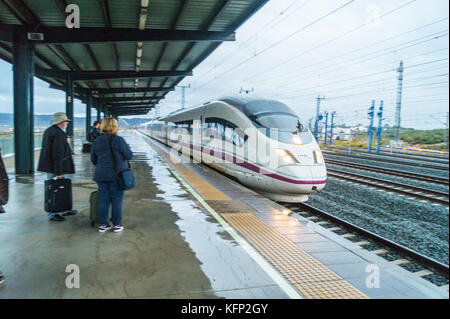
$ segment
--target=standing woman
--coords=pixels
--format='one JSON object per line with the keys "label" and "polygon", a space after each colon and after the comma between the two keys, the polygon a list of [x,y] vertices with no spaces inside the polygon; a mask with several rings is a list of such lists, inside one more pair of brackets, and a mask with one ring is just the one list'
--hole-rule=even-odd
{"label": "standing woman", "polygon": [[[104,134],[97,137],[94,141],[91,153],[91,161],[96,166],[95,170],[94,179],[98,185],[99,197],[98,208],[99,226],[98,231],[102,233],[112,228],[113,232],[119,232],[123,230],[122,221],[122,204],[125,190],[119,189],[118,180],[118,173],[123,170],[128,169],[129,165],[128,161],[132,159],[133,155],[129,146],[123,138],[117,135],[118,129],[118,123],[116,119],[112,118],[106,118],[101,121],[100,131]],[[108,215],[110,203],[112,206],[112,217],[113,227],[108,222]]]}

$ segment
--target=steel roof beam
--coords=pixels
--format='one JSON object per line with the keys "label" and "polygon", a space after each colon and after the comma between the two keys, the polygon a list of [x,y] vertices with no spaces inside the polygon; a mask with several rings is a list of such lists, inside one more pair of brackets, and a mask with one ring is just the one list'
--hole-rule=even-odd
{"label": "steel roof beam", "polygon": [[135,112],[142,111],[148,111],[152,109],[151,107],[147,107],[145,108],[112,108],[110,109],[114,112],[130,112],[137,111]]}
{"label": "steel roof beam", "polygon": [[129,102],[146,100],[151,101],[158,101],[161,99],[159,98],[149,97],[145,97],[141,96],[143,97],[119,97],[103,98],[101,99],[102,101],[107,103],[112,102],[122,102],[131,101]]}
{"label": "steel roof beam", "polygon": [[[163,42],[186,41],[190,42],[207,41],[235,41],[235,32],[225,31],[202,31],[180,30],[152,29],[138,30],[131,28],[113,28],[91,27],[85,27],[77,29],[69,29],[65,27],[47,26],[41,26],[34,29],[33,32],[44,34],[44,40],[36,40],[32,43],[39,44],[53,44],[76,43],[95,43],[134,42]],[[0,27],[5,38],[9,30],[23,27],[14,25],[1,24]]]}
{"label": "steel roof beam", "polygon": [[138,103],[106,103],[106,105],[108,105],[112,107],[143,107],[152,106],[155,104],[151,102],[148,103],[140,102]]}
{"label": "steel roof beam", "polygon": [[174,87],[155,87],[151,88],[102,88],[98,88],[92,91],[93,94],[107,94],[126,93],[132,93],[153,92],[167,92],[174,91]]}
{"label": "steel roof beam", "polygon": [[71,77],[74,81],[87,80],[119,79],[132,78],[164,77],[169,77],[192,76],[192,71],[138,71],[140,72],[132,71],[64,71],[52,69],[47,69],[36,67],[35,72],[37,75],[47,77],[60,79],[64,80],[66,78],[66,74],[70,73]]}
{"label": "steel roof beam", "polygon": [[127,113],[131,114],[142,113],[146,113],[150,111],[151,109],[152,108],[147,108],[145,109],[111,109],[111,112],[118,113]]}
{"label": "steel roof beam", "polygon": [[114,116],[132,116],[145,115],[149,112],[140,112],[132,113],[127,112],[123,113],[113,113]]}
{"label": "steel roof beam", "polygon": [[145,112],[145,113],[151,110],[153,108],[119,108],[115,109],[111,109],[112,112],[117,113],[123,113],[127,112],[128,113],[141,112]]}
{"label": "steel roof beam", "polygon": [[109,108],[113,111],[118,112],[124,111],[128,112],[135,111],[148,111],[152,109],[153,107],[119,107],[117,108]]}

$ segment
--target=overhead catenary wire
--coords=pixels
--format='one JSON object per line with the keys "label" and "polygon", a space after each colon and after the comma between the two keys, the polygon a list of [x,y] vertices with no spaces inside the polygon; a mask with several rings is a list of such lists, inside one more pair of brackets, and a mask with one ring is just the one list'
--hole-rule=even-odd
{"label": "overhead catenary wire", "polygon": [[362,28],[368,24],[371,23],[377,19],[380,19],[400,10],[405,7],[417,1],[418,0],[412,0],[396,8],[381,15],[375,19],[375,18],[368,21],[348,31],[341,34],[314,47],[304,51],[287,60],[281,62],[267,70],[264,70],[257,74],[246,78],[244,81],[247,81],[255,76],[263,74],[269,72],[274,69],[278,69],[279,67],[288,63],[302,56],[328,44],[337,40]]}
{"label": "overhead catenary wire", "polygon": [[[298,0],[294,0],[290,5],[284,9],[273,18],[260,29],[251,36],[246,40],[238,47],[221,59],[221,61],[213,66],[208,71],[204,73],[192,83],[193,86],[201,80],[205,76],[209,74],[232,57],[235,57],[237,52],[247,47],[252,43],[256,41],[257,39],[283,21],[283,18],[276,23],[272,25],[271,24],[284,15]],[[305,0],[296,8],[290,13],[284,16],[284,19],[291,15],[306,5],[306,4],[312,0]]]}
{"label": "overhead catenary wire", "polygon": [[[393,47],[390,47],[390,48],[377,51],[370,54],[363,55],[361,61],[357,58],[353,59],[347,63],[341,64],[338,66],[332,65],[330,70],[330,66],[322,68],[318,70],[315,70],[311,72],[302,73],[302,76],[315,72],[320,71],[330,73],[341,69],[348,68],[348,66],[357,63],[366,62],[383,56],[387,54],[391,54]],[[440,33],[449,31],[447,30],[440,31],[427,36],[412,40],[402,44],[399,46],[420,40],[424,41],[422,41],[417,43],[411,44],[405,47],[399,48],[395,45],[394,48],[397,48],[396,51],[400,51],[401,50],[410,48],[414,46],[425,44],[430,41],[432,41],[443,37],[448,36],[448,33],[440,34]],[[371,57],[367,57],[373,54],[379,53],[385,51],[387,51],[381,54]],[[297,82],[290,81],[290,85],[297,83]],[[430,37],[432,38],[424,40],[422,39]],[[257,82],[252,84],[254,85],[258,84]],[[308,79],[312,77],[306,78]]]}
{"label": "overhead catenary wire", "polygon": [[[366,61],[374,60],[389,54],[392,54],[394,47],[396,52],[397,51],[412,48],[410,47],[426,44],[430,41],[436,40],[444,37],[448,36],[448,33],[436,36],[437,33],[433,33],[432,38],[400,48],[396,46],[381,50],[370,54],[366,54],[359,57],[354,58],[350,61],[346,63],[339,63],[339,66],[333,65],[328,66],[307,72],[302,72],[302,78],[306,75],[313,73],[315,77],[324,73],[329,74],[338,70],[344,69],[348,67],[357,63],[368,62]],[[282,76],[283,80],[287,80],[291,84],[296,82],[289,81],[290,78],[294,77],[294,76],[298,78],[298,73],[293,76]],[[423,53],[409,58],[426,55],[430,53]],[[425,37],[421,37],[421,38],[410,41],[406,43],[414,42],[418,40],[421,40]],[[430,52],[432,53],[437,52],[444,49],[440,49]],[[373,68],[377,67],[382,65],[380,63],[379,65],[370,67]],[[258,85],[258,82],[253,82],[253,85]],[[270,78],[272,81],[277,79],[277,77],[274,78]],[[376,53],[381,53],[374,56],[370,56]],[[407,60],[408,56],[402,59]],[[448,30],[437,32],[440,33]],[[309,79],[312,77],[307,77],[305,78]],[[384,62],[383,65],[387,65]],[[321,71],[321,73],[317,72]],[[388,64],[391,65],[391,63]]]}
{"label": "overhead catenary wire", "polygon": [[[362,83],[364,78],[359,79],[355,80],[348,80],[347,78],[351,72],[347,72],[343,79],[345,81],[352,82],[354,81],[353,91],[350,91],[351,85],[343,87],[342,86],[346,82],[340,83],[342,81],[337,81],[338,77],[338,70],[333,70],[334,74],[330,73],[321,76],[321,82],[325,83],[320,83],[312,88],[305,90],[294,90],[297,92],[305,94],[306,93],[311,93],[304,96],[299,99],[295,98],[290,101],[296,101],[298,100],[305,101],[304,97],[311,96],[316,96],[319,92],[310,92],[316,89],[321,90],[320,92],[333,92],[339,90],[341,94],[338,96],[330,95],[328,100],[333,101],[340,98],[339,102],[335,106],[338,110],[341,105],[344,106],[348,102],[343,98],[348,98],[348,101],[356,100],[363,100],[362,94],[365,94],[362,91],[368,92],[368,90],[363,90],[368,87],[368,89],[375,88],[372,93],[375,93],[374,98],[384,97],[386,99],[392,99],[392,90],[395,85],[392,84],[389,76],[381,78],[384,74],[376,75],[372,75],[378,71],[382,71],[385,69],[377,70],[376,68],[381,65],[380,63],[375,66],[373,66],[377,63],[364,64],[366,65],[361,65],[365,71],[372,68],[372,72],[366,72],[369,74],[366,76],[373,81],[368,82],[367,78],[366,78],[364,83]],[[423,103],[433,103],[434,106],[438,102],[449,101],[445,98],[439,99],[442,95],[440,88],[448,87],[448,81],[440,82],[434,81],[436,78],[443,77],[448,77],[448,74],[441,72],[440,67],[448,66],[448,57],[443,61],[437,62],[429,65],[421,64],[423,66],[418,66],[415,72],[408,72],[408,77],[405,81],[405,89],[411,89],[407,91],[412,93],[408,95],[412,97],[409,99],[405,99],[404,102],[409,104],[410,103],[414,103],[418,104]],[[385,43],[388,44],[388,39],[400,38],[402,34],[404,35],[408,33],[410,34],[421,28],[425,29],[427,25],[435,25],[444,21],[448,21],[448,17],[446,17],[420,27],[415,28],[412,30],[395,35],[383,40],[375,42],[365,46],[367,49],[374,48],[376,44],[381,45]],[[406,58],[404,54],[401,55],[401,60],[410,59],[410,62],[416,62],[413,58],[419,56],[423,56],[428,53],[432,54],[446,50],[448,51],[448,48],[442,48],[440,49],[431,51],[426,53],[407,56]],[[379,48],[388,54],[393,54],[399,50],[405,50],[412,47],[406,48],[404,47],[408,44],[402,43],[401,45],[390,46],[390,50],[385,48]],[[281,80],[276,83],[281,89],[287,88],[284,86],[282,81],[286,81],[288,78],[286,77],[287,73],[280,74]],[[326,70],[330,70],[332,68],[336,68],[336,66],[343,66],[341,65],[347,61],[343,60],[342,59],[342,63],[340,61],[331,66],[326,66],[322,67]],[[290,84],[295,85],[304,81],[308,81],[308,78],[305,77],[305,73],[303,71],[302,74],[303,78],[299,79],[297,78],[294,80],[302,80],[297,82]],[[367,52],[364,56],[360,58],[361,60],[366,59],[369,57],[373,57],[376,54],[372,51],[373,52]],[[421,43],[416,39],[409,43],[410,44],[416,44],[417,46],[421,45],[425,45],[429,43],[425,42]],[[240,48],[244,48],[248,43],[256,40],[255,36],[254,38],[249,38],[247,42],[239,46]],[[363,46],[362,48],[358,48],[350,51],[352,55],[358,52],[362,52],[364,48]],[[298,95],[296,94],[289,94],[290,96],[287,96],[290,92],[285,92],[279,96],[285,96],[289,98],[291,95]],[[328,59],[329,63],[333,63],[330,61],[336,61],[339,57],[335,55],[334,60],[330,58]],[[436,94],[440,94],[439,97],[433,98],[431,97],[433,96],[432,92],[436,92]],[[416,74],[421,74],[422,72],[423,76],[417,77],[411,77],[411,75]],[[264,66],[257,69],[258,72],[265,71]],[[274,22],[281,23],[281,19],[277,19],[271,24],[269,24],[273,26]],[[262,31],[267,32],[270,30],[267,26],[265,29],[261,29]],[[214,76],[213,72],[208,72],[208,77]],[[278,89],[278,92],[269,92],[272,97],[272,93],[279,94],[281,93]],[[349,51],[347,56],[354,61],[354,56],[350,57]],[[393,66],[390,69],[393,75],[395,74]],[[289,73],[295,72],[295,69],[291,68]],[[351,94],[344,94],[347,93],[353,93],[351,92],[357,93],[357,95]],[[425,96],[426,98],[419,99],[420,96]],[[392,62],[390,62],[385,64],[390,66]],[[312,71],[317,73],[319,71],[317,69]],[[433,83],[421,83],[424,82],[429,82],[433,81]],[[441,34],[439,39],[443,38],[442,34]],[[430,94],[426,95],[423,94],[429,92]],[[358,74],[353,73],[353,77]],[[232,86],[236,84],[236,80],[232,85]],[[334,81],[337,83],[328,83]],[[390,73],[388,72],[385,74],[390,75]],[[226,89],[230,90],[231,86]],[[433,46],[437,45],[434,42]],[[314,82],[309,84],[317,82],[315,79]],[[254,86],[253,81],[251,86]],[[424,38],[425,41],[429,39]],[[411,53],[409,51],[404,53]],[[293,65],[294,68],[298,66]],[[312,109],[311,105],[308,106]],[[442,62],[446,62],[443,65]],[[311,64],[307,65],[311,67]],[[308,85],[309,88],[312,85]],[[427,99],[428,96],[431,99]],[[266,24],[268,27],[269,23]],[[338,55],[343,56],[344,54]],[[409,2],[405,4],[406,6]],[[265,81],[267,79],[262,79]],[[432,57],[435,58],[435,55]],[[339,88],[336,87],[339,85]],[[424,50],[420,50],[423,52]],[[398,56],[396,55],[394,58]],[[441,103],[438,105],[442,105]],[[429,61],[425,62],[428,63]],[[422,68],[419,70],[417,69]],[[416,97],[411,96],[413,95]],[[258,88],[259,91],[259,85]]]}
{"label": "overhead catenary wire", "polygon": [[[235,69],[251,60],[260,55],[264,53],[285,41],[289,39],[300,32],[305,30],[320,21],[344,8],[352,3],[357,0],[352,0],[342,5],[335,9],[322,16],[297,30],[273,44],[272,44],[258,52],[236,65],[217,76],[212,80],[214,80]],[[193,90],[192,94],[193,93],[206,85],[212,82],[208,82]],[[415,1],[417,0],[412,0]]]}
{"label": "overhead catenary wire", "polygon": [[[351,50],[346,52],[320,61],[306,66],[302,66],[302,71],[316,66],[321,65],[325,62],[335,61],[335,60],[353,53],[369,48],[373,46],[378,45],[391,40],[395,38],[403,36],[408,34],[436,24],[445,21],[450,18],[446,17],[445,18],[439,19],[430,23],[428,23],[419,27],[387,38],[370,44],[362,47]],[[388,48],[383,50],[395,49],[396,46]],[[361,57],[360,57],[352,58],[352,61]],[[280,71],[284,73],[280,75],[283,75],[287,74],[283,71]],[[362,56],[362,57],[366,57],[368,55],[366,54]],[[271,78],[276,78],[275,76]],[[316,72],[317,70],[312,71]],[[290,71],[290,73],[292,72],[294,71]],[[248,78],[244,80],[248,80]],[[388,52],[391,53],[391,51]]]}
{"label": "overhead catenary wire", "polygon": [[[386,73],[392,72],[392,69],[387,69],[389,70],[386,70],[365,74],[350,78],[336,80],[332,82],[324,83],[319,86],[321,86],[329,85],[339,83],[360,79]],[[407,67],[409,68],[416,67],[422,65],[448,60],[448,56],[447,58],[439,59],[432,61],[422,63],[410,66]],[[297,88],[296,90],[284,92],[277,94],[274,95],[274,97],[279,96],[284,94],[288,94],[299,90]],[[317,88],[317,84],[316,86],[306,87],[308,88],[302,88],[305,90]],[[405,69],[407,68],[406,66]]]}
{"label": "overhead catenary wire", "polygon": [[[331,89],[326,89],[326,90],[322,88],[321,92],[326,92],[328,97],[327,96],[327,100],[331,100],[346,97],[346,95],[342,96],[343,95],[336,97],[330,96],[331,93],[336,92],[342,92],[349,89],[355,90],[357,85],[357,88],[361,88],[373,86],[379,86],[382,84],[386,84],[387,81],[395,79],[392,77],[387,77],[380,79],[362,83],[354,83],[350,85],[342,87],[335,88],[330,90]],[[435,78],[436,77],[448,76],[448,73],[444,74],[432,75],[431,76],[415,78],[409,78],[405,81],[406,83],[413,82],[418,80]],[[301,96],[308,96],[315,97],[317,94],[317,90],[315,91]],[[409,75],[419,74],[423,71],[415,73],[410,73]],[[300,89],[296,91],[306,91],[306,89]],[[278,95],[276,95],[282,97],[287,93]],[[394,81],[391,86],[395,85]],[[340,81],[335,83],[341,83]]]}

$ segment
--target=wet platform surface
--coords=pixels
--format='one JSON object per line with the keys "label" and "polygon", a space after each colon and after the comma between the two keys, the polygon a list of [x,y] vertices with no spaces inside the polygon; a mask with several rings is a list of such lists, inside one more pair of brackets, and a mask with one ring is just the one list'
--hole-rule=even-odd
{"label": "wet platform surface", "polygon": [[[43,208],[44,173],[36,173],[34,177],[18,177],[10,183],[10,201],[5,207],[7,213],[0,217],[0,267],[8,280],[0,290],[0,298],[287,298],[286,294],[272,281],[246,253],[208,214],[202,211],[165,167],[162,160],[141,138],[131,131],[125,131],[124,135],[135,153],[132,165],[136,178],[137,187],[125,193],[123,219],[125,230],[119,234],[108,232],[100,235],[89,223],[89,194],[97,188],[92,180],[93,168],[88,156],[77,149],[75,157],[76,174],[72,176],[74,199],[74,208],[80,212],[75,216],[68,216],[64,222],[49,222]],[[65,267],[70,264],[77,264],[80,269],[80,288],[68,289],[65,284],[68,274]]]}
{"label": "wet platform surface", "polygon": [[[321,266],[328,277],[332,272],[332,284],[336,281],[345,287],[349,286],[361,296],[372,298],[448,298],[448,293],[366,251],[354,244],[299,216],[291,215],[281,206],[205,167],[195,164],[186,164],[178,167],[180,176],[196,187],[206,205],[194,199],[189,189],[181,184],[166,161],[164,147],[138,132],[129,130],[122,133],[136,155],[131,165],[135,174],[137,187],[125,193],[123,218],[124,232],[119,234],[109,233],[99,234],[89,223],[89,194],[97,188],[92,179],[94,166],[90,163],[88,154],[82,154],[79,148],[74,158],[77,172],[72,178],[74,197],[74,209],[79,210],[79,215],[66,217],[65,222],[49,222],[43,209],[43,191],[45,175],[39,172],[33,177],[16,177],[10,184],[10,201],[5,207],[8,213],[0,216],[0,268],[6,275],[7,283],[0,290],[0,298],[296,298],[313,297],[324,288],[300,278],[305,271],[302,267],[283,264],[284,257],[261,245],[249,231],[247,241],[240,241],[233,235],[235,231],[204,208],[207,206],[240,230],[236,233],[245,236],[246,229],[239,226],[240,215],[248,218],[261,229],[268,230],[275,239],[284,242],[289,251]],[[69,263],[80,266],[81,288],[66,288],[66,267]],[[380,288],[367,288],[367,265],[376,264],[380,269]],[[327,296],[329,288],[325,287],[322,297]]]}

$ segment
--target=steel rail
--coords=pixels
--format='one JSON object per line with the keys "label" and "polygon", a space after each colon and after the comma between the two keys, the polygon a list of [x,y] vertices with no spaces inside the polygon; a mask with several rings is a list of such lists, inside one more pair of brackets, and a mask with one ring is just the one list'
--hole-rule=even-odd
{"label": "steel rail", "polygon": [[354,168],[386,174],[413,179],[420,181],[430,182],[433,183],[445,185],[449,186],[449,179],[444,178],[425,175],[390,169],[382,168],[374,166],[358,164],[354,163],[346,162],[335,160],[326,160],[326,163],[329,164]]}
{"label": "steel rail", "polygon": [[448,168],[448,164],[445,166],[440,166],[427,164],[408,161],[400,161],[389,159],[384,159],[376,158],[368,156],[360,155],[355,155],[343,154],[334,152],[326,151],[321,151],[326,154],[344,157],[356,158],[360,159],[376,161],[388,163],[400,164],[403,165],[420,167],[448,171],[449,167]]}
{"label": "steel rail", "polygon": [[[384,180],[357,174],[345,172],[328,168],[328,176],[370,186],[373,187],[390,191],[413,197],[438,203],[444,205],[450,205],[448,200],[449,194],[408,185]],[[447,200],[442,199],[419,194],[401,189],[391,187],[386,185],[391,185],[424,193],[436,196],[447,198]],[[380,185],[379,183],[383,184],[385,185]],[[348,176],[341,176],[346,175]]]}
{"label": "steel rail", "polygon": [[324,211],[305,203],[280,203],[284,206],[298,213],[299,212],[292,209],[293,206],[298,206],[300,210],[303,209],[315,215],[318,215],[335,223],[342,226],[347,229],[353,231],[382,245],[389,248],[394,251],[403,256],[407,256],[419,264],[427,268],[431,268],[448,279],[449,277],[449,266],[417,252],[374,233],[330,214]]}
{"label": "steel rail", "polygon": [[[352,150],[355,151],[369,154],[370,155],[378,155],[383,156],[403,158],[410,159],[415,159],[415,157],[420,157],[428,159],[429,158],[434,159],[438,159],[443,160],[447,162],[449,161],[449,157],[439,154],[433,155],[422,152],[410,153],[397,151],[392,153],[388,151],[381,150],[380,153],[369,153],[366,148],[358,147],[352,147]],[[332,150],[339,150],[346,151],[348,147],[344,146],[335,146],[321,145],[321,149]]]}

